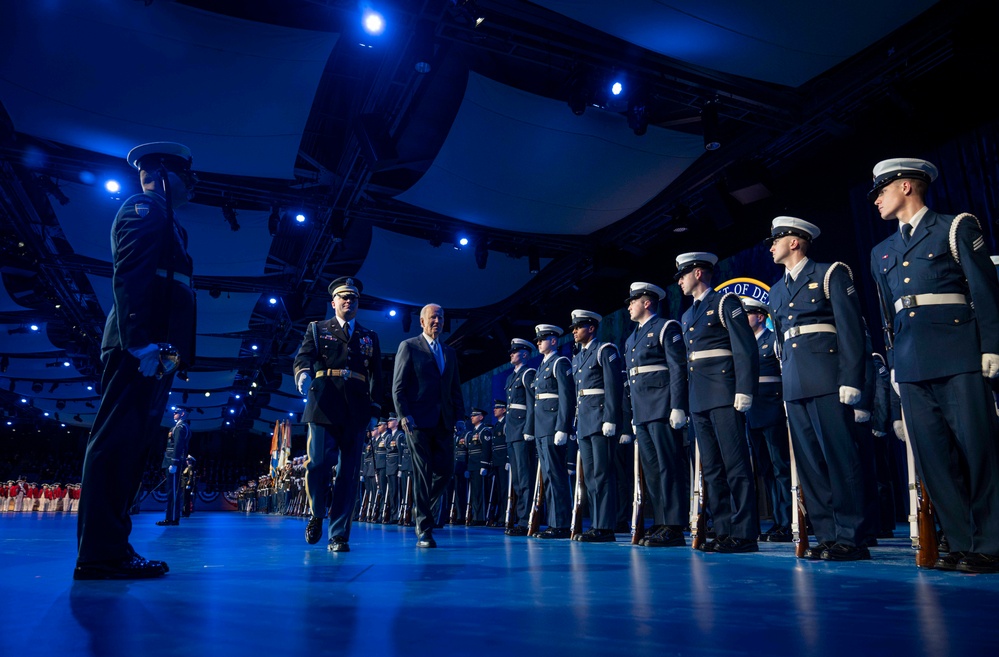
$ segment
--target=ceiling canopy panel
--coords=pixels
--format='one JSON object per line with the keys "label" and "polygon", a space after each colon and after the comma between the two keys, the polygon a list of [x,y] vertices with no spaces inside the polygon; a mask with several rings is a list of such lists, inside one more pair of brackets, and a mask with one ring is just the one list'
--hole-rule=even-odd
{"label": "ceiling canopy panel", "polygon": [[613,3],[602,0],[533,0],[536,4],[644,48],[695,65],[745,77],[796,87],[845,60],[915,17],[934,4],[937,0],[880,0],[876,3],[853,0],[831,3],[813,3],[794,0],[765,0],[761,3],[741,0],[718,0],[711,2],[692,0],[619,0]]}
{"label": "ceiling canopy panel", "polygon": [[31,330],[28,325],[14,324],[0,324],[0,339],[3,345],[2,352],[9,354],[44,354],[52,352],[62,352],[48,338],[45,324],[35,324],[39,329]]}
{"label": "ceiling canopy panel", "polygon": [[28,310],[30,309],[17,303],[10,295],[3,283],[3,278],[0,276],[0,312],[8,313]]}
{"label": "ceiling canopy panel", "polygon": [[545,98],[470,73],[465,96],[447,139],[427,173],[397,199],[428,210],[487,227],[528,232],[585,235],[612,224],[642,207],[704,153],[703,138],[651,126],[643,137],[635,136],[622,115],[595,109],[575,117],[562,102]]}
{"label": "ceiling canopy panel", "polygon": [[78,0],[71,2],[23,2],[19,0],[0,0],[0,95],[17,131],[104,154],[123,156],[136,144],[159,140],[180,141],[193,149],[195,170],[271,178],[292,178],[297,153],[319,79],[338,37],[334,34],[301,30],[236,19],[170,2],[143,3]]}

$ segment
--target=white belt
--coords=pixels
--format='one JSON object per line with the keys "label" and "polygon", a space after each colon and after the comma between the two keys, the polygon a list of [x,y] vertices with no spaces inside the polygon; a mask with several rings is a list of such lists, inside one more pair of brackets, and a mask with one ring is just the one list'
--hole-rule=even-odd
{"label": "white belt", "polygon": [[834,324],[814,324],[812,325],[808,325],[793,327],[784,333],[784,339],[786,340],[806,334],[817,333],[838,333]]}
{"label": "white belt", "polygon": [[668,367],[665,365],[645,365],[636,367],[629,369],[629,376],[634,376],[638,374],[660,371],[668,371]]}
{"label": "white belt", "polygon": [[710,358],[729,356],[732,356],[732,351],[725,349],[713,349],[709,350],[695,351],[690,353],[688,357],[688,361],[692,361]]}
{"label": "white belt", "polygon": [[[191,277],[185,274],[174,272],[173,275],[173,280],[182,283],[187,286],[191,288]],[[164,269],[156,269],[156,275],[164,278],[168,277],[168,272]]]}
{"label": "white belt", "polygon": [[597,395],[601,395],[605,394],[605,389],[582,389],[577,393],[581,396]]}
{"label": "white belt", "polygon": [[507,406],[510,409],[518,410],[522,410],[526,411],[527,410],[527,406],[522,404],[512,404],[512,403]]}
{"label": "white belt", "polygon": [[902,296],[894,302],[894,310],[897,313],[904,309],[913,308],[918,306],[939,305],[967,305],[967,300],[965,296],[960,294],[918,294]]}
{"label": "white belt", "polygon": [[783,379],[779,376],[759,376],[759,383],[781,383]]}
{"label": "white belt", "polygon": [[537,393],[537,399],[558,399],[559,395],[555,393]]}

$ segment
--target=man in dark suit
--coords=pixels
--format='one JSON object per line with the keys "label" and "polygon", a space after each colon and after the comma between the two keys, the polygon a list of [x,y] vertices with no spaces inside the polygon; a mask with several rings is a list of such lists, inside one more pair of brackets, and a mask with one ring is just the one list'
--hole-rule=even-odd
{"label": "man in dark suit", "polygon": [[696,442],[700,451],[704,483],[717,537],[715,541],[703,544],[704,550],[725,553],[758,552],[759,523],[755,484],[745,432],[744,413],[750,409],[758,388],[759,364],[755,337],[746,319],[739,297],[732,293],[723,294],[712,289],[711,282],[716,256],[706,252],[690,252],[677,257],[675,278],[684,294],[694,299],[693,305],[682,315],[682,327],[687,349],[689,401]]}
{"label": "man in dark suit", "polygon": [[865,520],[864,479],[855,430],[855,409],[862,400],[866,369],[865,328],[850,270],[844,263],[816,263],[807,257],[807,250],[821,232],[816,225],[795,217],[776,217],[771,224],[770,249],[774,262],[786,268],[786,276],[770,287],[769,306],[781,352],[783,392],[805,505],[819,544],[809,550],[806,558],[836,561],[853,561],[871,558],[865,542],[870,533]]}
{"label": "man in dark suit", "polygon": [[415,492],[414,522],[420,548],[435,548],[436,543],[432,533],[435,522],[432,511],[437,508],[451,478],[454,465],[454,449],[453,434],[456,424],[463,430],[464,402],[461,390],[456,351],[440,341],[444,320],[444,311],[438,304],[428,304],[421,309],[420,321],[423,331],[420,335],[401,342],[396,353],[392,392],[393,400],[412,454]]}
{"label": "man in dark suit", "polygon": [[187,233],[174,217],[174,210],[190,200],[197,180],[191,170],[191,151],[180,143],[160,142],[135,147],[126,160],[138,169],[143,193],[129,197],[119,210],[111,228],[114,304],[109,314],[102,341],[102,398],[86,448],[78,522],[78,557],[73,579],[130,579],[160,577],[169,570],[164,562],[144,560],[130,545],[131,520],[128,510],[140,485],[145,461],[156,437],[175,372],[193,363],[195,339],[195,297],[191,282],[193,263],[187,251]]}
{"label": "man in dark suit", "polygon": [[[308,544],[318,543],[322,534],[323,517],[330,517],[328,551],[349,552],[349,539],[360,473],[366,428],[374,422],[381,410],[378,402],[382,397],[381,353],[377,334],[355,322],[363,285],[354,277],[340,277],[328,286],[335,314],[333,319],[309,323],[294,362],[294,378],[300,394],[307,395],[307,404],[301,420],[308,425],[307,457],[305,483],[311,511],[305,534]],[[327,500],[334,467],[336,474],[331,500]]]}
{"label": "man in dark suit", "polygon": [[525,435],[525,427],[534,423],[528,419],[533,417],[534,409],[533,384],[537,369],[527,367],[526,362],[533,348],[529,341],[515,337],[511,342],[509,351],[510,359],[513,369],[508,376],[505,387],[507,398],[507,425],[505,429],[512,485],[516,501],[514,516],[516,520],[514,526],[506,529],[505,534],[512,536],[526,536],[537,460],[534,434]]}
{"label": "man in dark suit", "polygon": [[173,416],[175,423],[169,434],[162,464],[165,473],[167,489],[166,519],[155,523],[160,526],[175,526],[179,524],[182,508],[182,489],[180,481],[184,462],[187,454],[191,433],[190,428],[186,420],[187,410],[178,406],[174,411]]}
{"label": "man in dark suit", "polygon": [[577,437],[582,473],[577,473],[577,477],[582,476],[590,512],[591,526],[587,532],[579,534],[576,540],[583,542],[614,542],[617,511],[614,452],[623,427],[622,404],[624,400],[622,362],[615,344],[596,340],[596,332],[602,317],[593,311],[574,310],[571,314],[571,330],[579,351],[572,358],[572,370],[577,400]]}
{"label": "man in dark suit", "polygon": [[948,541],[950,552],[939,557],[935,568],[975,573],[999,573],[999,444],[994,399],[989,385],[999,374],[999,285],[978,219],[968,213],[956,216],[935,213],[925,205],[926,188],[939,175],[936,166],[922,159],[897,158],[880,162],[874,169],[874,186],[869,195],[884,221],[898,220],[899,229],[872,251],[871,265],[886,322],[892,325],[895,346],[888,353],[892,381],[898,386],[903,416],[917,466]]}

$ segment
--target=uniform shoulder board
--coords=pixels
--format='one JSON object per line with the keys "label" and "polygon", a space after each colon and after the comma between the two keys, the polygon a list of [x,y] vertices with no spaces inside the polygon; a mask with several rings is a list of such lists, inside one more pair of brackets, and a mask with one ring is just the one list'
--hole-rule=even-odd
{"label": "uniform shoulder board", "polygon": [[571,363],[567,357],[563,356],[559,355],[561,356],[557,356],[555,360],[552,364],[553,370],[560,360],[564,360],[566,363],[570,368],[571,370]]}
{"label": "uniform shoulder board", "polygon": [[613,343],[605,342],[599,348],[597,354],[598,360],[605,349],[610,348],[611,352],[608,356],[608,361],[613,362],[617,358],[618,354],[617,347]]}
{"label": "uniform shoulder board", "polygon": [[[527,375],[530,373],[536,375],[537,370],[534,368],[526,368],[521,377],[521,382],[524,387],[528,387]],[[532,375],[532,379],[534,378]]]}
{"label": "uniform shoulder board", "polygon": [[848,295],[855,293],[855,288],[852,284],[853,277],[852,274],[852,270],[845,263],[837,261],[831,264],[826,271],[823,282],[823,287],[825,298],[830,300],[830,282],[832,273],[836,268],[841,267],[845,269],[847,274],[851,281],[851,285],[848,286],[847,291]]}
{"label": "uniform shoulder board", "polygon": [[729,298],[734,298],[738,304],[738,308],[733,311],[731,317],[734,319],[743,313],[741,302],[738,295],[732,292],[728,292],[721,296],[718,305],[718,313],[722,326],[727,329],[728,327],[726,321],[726,315],[723,311],[724,305]]}
{"label": "uniform shoulder board", "polygon": [[[957,246],[957,231],[962,221],[968,220],[973,221],[976,228],[981,234],[981,226],[979,220],[973,215],[969,213],[961,213],[954,218],[951,225],[949,233],[949,243],[952,256],[957,264],[961,264],[960,258]],[[974,251],[984,247],[984,237],[979,234],[973,245]]]}
{"label": "uniform shoulder board", "polygon": [[677,332],[671,340],[672,344],[683,338],[682,337],[682,325],[677,320],[669,319],[664,324],[659,336],[659,341],[661,346],[665,347],[665,335],[667,330],[671,324],[675,325]]}

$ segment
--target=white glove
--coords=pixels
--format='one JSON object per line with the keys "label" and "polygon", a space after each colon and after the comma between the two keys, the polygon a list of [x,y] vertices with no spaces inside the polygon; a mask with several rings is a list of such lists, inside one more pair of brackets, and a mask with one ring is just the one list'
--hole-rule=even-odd
{"label": "white glove", "polygon": [[488,473],[488,469],[486,468],[481,468],[480,471],[480,476],[486,476]]}
{"label": "white glove", "polygon": [[633,421],[631,424],[632,431],[632,435],[637,435],[637,427]]}
{"label": "white glove", "polygon": [[861,394],[859,389],[848,386],[839,386],[839,394],[840,402],[844,404],[853,406],[859,402]]}
{"label": "white glove", "polygon": [[397,478],[401,479],[402,477],[402,473],[401,471],[397,471]]}
{"label": "white glove", "polygon": [[510,469],[510,465],[511,464],[508,463],[504,464],[504,469],[507,471],[511,470]]}
{"label": "white glove", "polygon": [[404,432],[409,433],[416,429],[414,420],[412,416],[407,415],[400,420],[400,424],[402,425]]}
{"label": "white glove", "polygon": [[619,444],[631,444],[633,440],[633,436],[626,434],[622,434],[619,439]]}
{"label": "white glove", "polygon": [[984,377],[992,379],[999,376],[999,354],[983,353],[982,356],[982,371]]}
{"label": "white glove", "polygon": [[860,423],[867,422],[871,416],[871,412],[858,408],[854,408],[854,419],[856,423]]}
{"label": "white glove", "polygon": [[907,439],[904,423],[900,420],[893,421],[893,430],[897,438],[902,441],[905,442]]}
{"label": "white glove", "polygon": [[535,440],[535,436],[526,434],[524,436],[524,440],[527,442],[532,442]]}
{"label": "white glove", "polygon": [[177,467],[174,465],[170,465],[168,468],[168,472],[171,474],[175,474],[177,471]]}
{"label": "white glove", "polygon": [[670,425],[674,430],[678,430],[684,427],[687,422],[687,417],[685,413],[682,409],[672,409],[670,414],[669,421]]}
{"label": "white glove", "polygon": [[616,432],[616,424],[614,423],[604,422],[602,425],[602,434],[607,437],[613,437]]}
{"label": "white glove", "polygon": [[312,377],[309,371],[303,371],[298,374],[296,382],[297,389],[301,395],[306,395],[312,383]]}
{"label": "white glove", "polygon": [[890,382],[893,389],[897,395],[900,395],[899,386],[895,378],[895,371],[893,368],[890,372]]}
{"label": "white glove", "polygon": [[568,440],[568,433],[560,431],[556,431],[554,438],[554,444],[557,446],[562,446],[566,444]]}
{"label": "white glove", "polygon": [[740,412],[746,412],[751,408],[753,399],[752,395],[749,395],[741,393],[735,393],[734,408]]}
{"label": "white glove", "polygon": [[150,377],[155,375],[160,365],[159,352],[159,344],[150,344],[144,347],[128,349],[129,353],[139,360],[138,371],[145,377]]}

